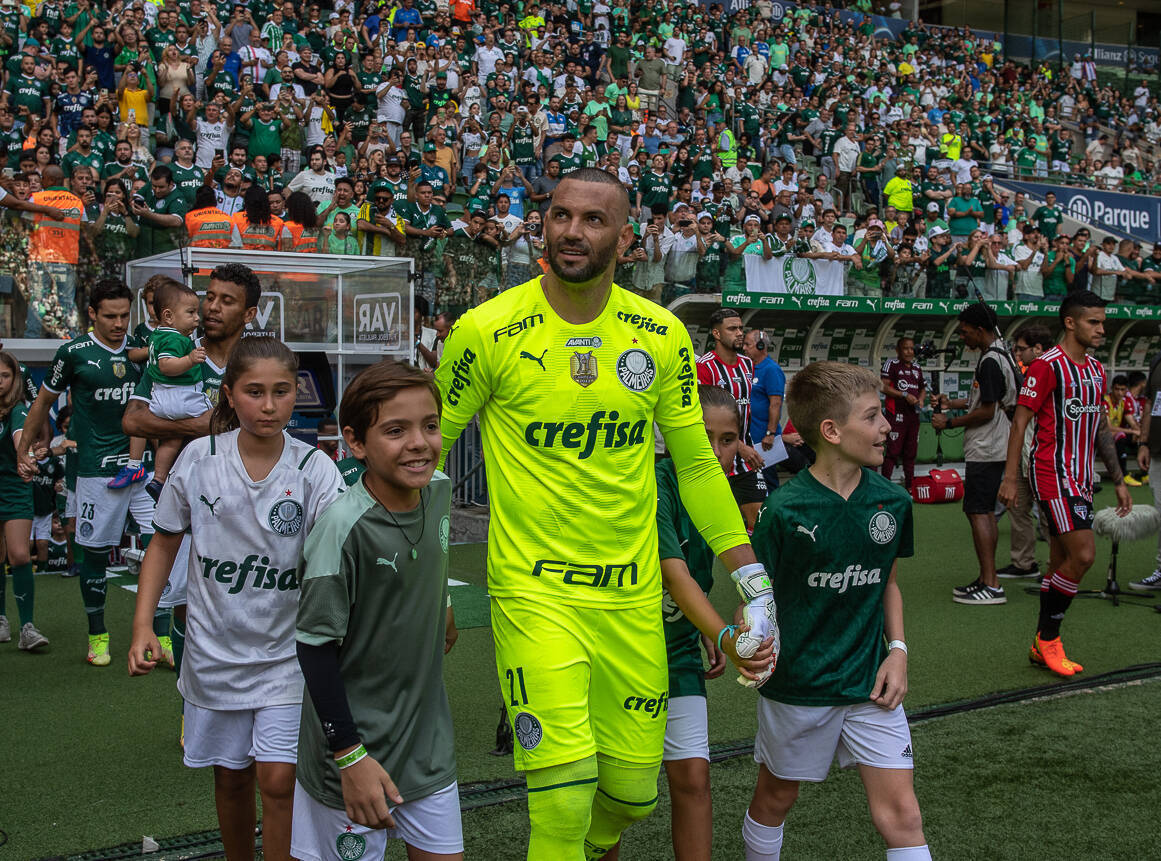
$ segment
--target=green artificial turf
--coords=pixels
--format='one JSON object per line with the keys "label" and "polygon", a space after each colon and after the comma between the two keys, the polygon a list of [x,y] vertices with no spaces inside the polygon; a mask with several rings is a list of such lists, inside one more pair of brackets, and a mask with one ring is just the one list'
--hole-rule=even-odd
{"label": "green artificial turf", "polygon": [[[134,595],[110,580],[108,616],[114,664],[102,670],[85,665],[85,621],[77,581],[42,575],[37,578],[37,623],[53,643],[42,655],[19,653],[14,642],[0,645],[0,713],[5,735],[0,747],[0,829],[7,834],[0,861],[77,853],[152,836],[158,839],[216,828],[210,773],[182,767],[177,743],[179,706],[172,673],[160,670],[144,678],[128,678],[124,660]],[[1083,849],[1092,818],[1106,811],[1149,825],[1152,777],[1133,777],[1153,756],[1143,735],[1160,706],[1158,686],[1133,691],[1072,697],[1041,705],[1012,706],[1007,724],[998,709],[922,724],[915,729],[920,792],[932,841],[944,858],[1029,858],[1031,846],[1064,857],[1142,857],[1138,825],[1102,824],[1098,836],[1117,842],[1109,851]],[[1023,581],[1005,581],[1010,602],[1000,607],[965,607],[951,603],[950,588],[975,578],[975,563],[966,521],[957,506],[916,506],[916,557],[899,563],[911,660],[908,710],[1053,682],[1053,678],[1028,664],[1026,654],[1036,618],[1037,597],[1023,593]],[[470,585],[452,589],[461,636],[446,662],[445,677],[455,720],[459,778],[462,784],[514,776],[510,757],[491,757],[500,702],[485,596],[484,546],[453,546],[449,575]],[[1063,629],[1069,650],[1093,674],[1157,659],[1161,617],[1150,608],[1161,595],[1115,607],[1103,600],[1077,599]],[[855,778],[846,774],[833,784],[807,791],[787,839],[787,857],[814,858],[881,857]],[[526,818],[518,801],[465,814],[469,858],[517,858]],[[723,858],[741,857],[734,832],[753,782],[753,764],[743,759],[714,766],[717,832]],[[708,684],[711,742],[751,739],[755,730],[755,695],[735,684],[731,675]],[[665,805],[627,838],[626,859],[669,857]],[[1121,585],[1152,571],[1156,545],[1146,542],[1121,547]],[[1103,585],[1109,549],[1102,541],[1085,587]],[[711,597],[723,612],[731,612],[735,598],[725,578],[720,576]],[[1007,563],[1007,519],[1000,522],[1000,564]],[[1138,504],[1151,502],[1147,487],[1133,491]],[[15,606],[9,589],[8,614],[15,623]],[[1107,491],[1098,496],[1098,507],[1112,500]],[[1056,716],[1062,732],[1046,729]],[[1047,545],[1039,544],[1041,563],[1046,561]]]}

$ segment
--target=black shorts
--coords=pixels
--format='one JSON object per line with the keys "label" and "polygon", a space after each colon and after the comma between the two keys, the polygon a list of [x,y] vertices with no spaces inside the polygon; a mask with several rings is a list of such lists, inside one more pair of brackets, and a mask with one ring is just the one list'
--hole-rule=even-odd
{"label": "black shorts", "polygon": [[965,472],[965,493],[963,503],[963,511],[967,514],[993,514],[996,508],[998,493],[1005,469],[1005,461],[994,462],[967,462]]}
{"label": "black shorts", "polygon": [[1091,501],[1077,496],[1068,496],[1050,500],[1037,500],[1044,516],[1041,521],[1047,523],[1050,534],[1057,537],[1070,532],[1081,530],[1089,530],[1093,529],[1094,507]]}
{"label": "black shorts", "polygon": [[739,472],[729,476],[729,483],[735,499],[739,506],[748,504],[764,502],[769,494],[766,482],[760,470],[751,470],[747,472]]}

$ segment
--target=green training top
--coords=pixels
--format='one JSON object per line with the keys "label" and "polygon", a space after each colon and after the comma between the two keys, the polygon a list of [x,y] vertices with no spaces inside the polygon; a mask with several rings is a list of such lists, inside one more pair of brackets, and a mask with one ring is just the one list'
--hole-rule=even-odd
{"label": "green training top", "polygon": [[837,706],[868,701],[879,666],[887,653],[884,637],[883,594],[896,558],[913,555],[913,523],[911,501],[905,490],[865,467],[859,485],[847,501],[821,483],[806,469],[770,496],[760,512],[753,536],[754,551],[771,575],[778,612],[782,651],[771,679],[758,690],[763,696],[784,703],[808,706]]}
{"label": "green training top", "polygon": [[[360,480],[330,505],[314,525],[304,548],[296,640],[308,645],[339,644],[340,670],[350,708],[364,746],[391,776],[403,797],[412,802],[451,785],[456,775],[452,721],[442,675],[448,591],[447,574],[451,481],[438,471],[423,493],[423,505],[410,512],[389,512],[373,498]],[[335,809],[344,809],[340,776],[309,695],[303,701],[296,778],[313,798]],[[416,559],[410,555],[415,540]]]}
{"label": "green training top", "polygon": [[[657,485],[657,523],[659,556],[661,560],[674,558],[683,560],[696,584],[708,595],[713,585],[712,570],[714,555],[690,519],[680,500],[676,473],[672,459],[666,458],[657,463],[655,470]],[[663,594],[662,610],[669,668],[669,697],[705,695],[704,669],[701,652],[700,633],[665,590]]]}

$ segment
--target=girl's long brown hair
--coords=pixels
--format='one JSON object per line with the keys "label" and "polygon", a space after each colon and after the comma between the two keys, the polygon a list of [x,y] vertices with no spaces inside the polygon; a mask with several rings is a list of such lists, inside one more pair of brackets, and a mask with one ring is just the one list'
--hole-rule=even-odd
{"label": "girl's long brown hair", "polygon": [[9,368],[13,376],[13,382],[7,394],[0,398],[0,418],[7,417],[13,408],[23,400],[24,392],[23,378],[18,361],[10,352],[0,350],[0,363]]}
{"label": "girl's long brown hair", "polygon": [[[282,342],[270,336],[244,337],[231,350],[222,383],[222,387],[229,387],[232,392],[239,378],[259,361],[271,359],[281,363],[295,377],[297,373],[298,363],[296,355]],[[235,409],[230,405],[228,397],[221,396],[215,408],[211,420],[211,432],[218,435],[238,428],[239,422]]]}

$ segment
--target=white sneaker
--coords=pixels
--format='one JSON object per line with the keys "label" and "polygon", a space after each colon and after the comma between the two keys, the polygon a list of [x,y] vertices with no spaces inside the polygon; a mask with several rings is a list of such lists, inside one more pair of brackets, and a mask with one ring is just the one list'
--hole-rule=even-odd
{"label": "white sneaker", "polygon": [[9,621],[6,616],[0,614],[0,643],[11,642],[11,633]]}
{"label": "white sneaker", "polygon": [[19,638],[18,646],[20,650],[30,651],[49,644],[48,639],[36,629],[33,623],[29,622],[22,626]]}
{"label": "white sneaker", "polygon": [[1140,590],[1151,591],[1161,590],[1161,570],[1155,570],[1152,574],[1140,580],[1130,582],[1129,586],[1134,589]]}

